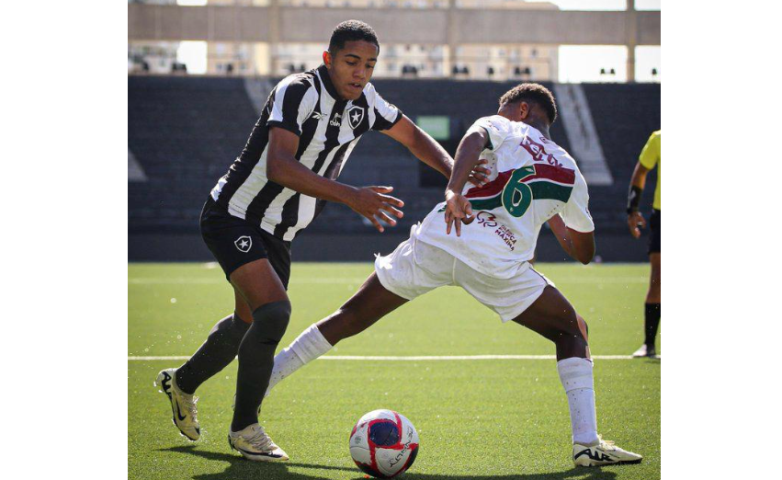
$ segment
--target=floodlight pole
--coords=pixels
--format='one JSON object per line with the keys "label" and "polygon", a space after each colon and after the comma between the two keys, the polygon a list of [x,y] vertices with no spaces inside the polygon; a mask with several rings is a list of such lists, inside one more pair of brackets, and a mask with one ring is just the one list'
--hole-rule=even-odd
{"label": "floodlight pole", "polygon": [[627,14],[625,15],[626,33],[627,36],[626,41],[627,54],[626,71],[626,81],[629,83],[635,83],[635,52],[638,41],[638,18],[634,3],[634,0],[627,0]]}

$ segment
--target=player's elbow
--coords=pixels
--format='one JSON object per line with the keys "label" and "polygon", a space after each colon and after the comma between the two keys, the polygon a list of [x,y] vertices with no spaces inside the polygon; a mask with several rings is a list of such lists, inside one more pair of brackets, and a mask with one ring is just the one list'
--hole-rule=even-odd
{"label": "player's elbow", "polygon": [[596,249],[593,232],[583,233],[571,229],[567,229],[572,241],[572,256],[581,263],[585,265],[589,264],[594,258]]}
{"label": "player's elbow", "polygon": [[575,255],[577,260],[584,265],[588,264],[594,259],[595,253],[595,246],[592,241],[591,245],[582,245],[576,249]]}
{"label": "player's elbow", "polygon": [[577,260],[584,265],[588,265],[592,260],[594,257],[593,253],[592,255],[586,256],[586,255],[577,257]]}

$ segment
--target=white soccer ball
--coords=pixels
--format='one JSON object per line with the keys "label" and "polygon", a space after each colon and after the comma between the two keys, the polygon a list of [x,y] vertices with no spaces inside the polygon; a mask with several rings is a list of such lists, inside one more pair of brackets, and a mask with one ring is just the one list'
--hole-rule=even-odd
{"label": "white soccer ball", "polygon": [[353,428],[350,437],[349,444],[351,456],[356,464],[363,472],[378,478],[391,478],[399,475],[408,470],[415,460],[419,446],[419,439],[416,429],[408,419],[395,411],[380,409],[368,413],[361,417]]}

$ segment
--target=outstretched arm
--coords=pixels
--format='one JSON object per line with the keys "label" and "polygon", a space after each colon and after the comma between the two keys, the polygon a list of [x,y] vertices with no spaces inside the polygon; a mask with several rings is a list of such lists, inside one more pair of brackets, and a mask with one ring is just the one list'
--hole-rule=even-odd
{"label": "outstretched arm", "polygon": [[[447,178],[451,177],[454,161],[438,142],[411,121],[408,117],[403,115],[402,119],[391,128],[382,132],[408,148],[410,152],[423,162],[443,174]],[[471,170],[468,178],[470,182],[476,185],[482,185],[488,179],[489,170],[479,164]]]}
{"label": "outstretched arm", "polygon": [[547,221],[561,246],[570,257],[586,265],[593,259],[595,252],[594,232],[582,233],[567,227],[562,219],[558,214]]}
{"label": "outstretched arm", "polygon": [[466,135],[462,140],[457,150],[453,171],[445,192],[446,206],[445,217],[447,234],[450,234],[453,225],[455,225],[456,235],[460,237],[462,221],[469,224],[472,220],[472,211],[471,204],[461,193],[473,169],[478,165],[481,152],[485,149],[489,139],[488,134],[482,129],[475,129]]}
{"label": "outstretched arm", "polygon": [[441,173],[446,177],[450,176],[453,165],[453,161],[448,153],[429,135],[412,122],[407,116],[403,115],[401,119],[391,128],[382,132],[400,143],[409,149],[411,153],[423,162]]}
{"label": "outstretched arm", "polygon": [[644,189],[647,175],[649,170],[638,161],[632,175],[628,198],[627,212],[628,216],[628,227],[632,236],[637,239],[641,236],[640,228],[646,227],[646,222],[642,215],[638,210],[639,203]]}
{"label": "outstretched arm", "polygon": [[403,213],[395,207],[403,208],[404,204],[401,200],[387,194],[393,191],[392,187],[375,186],[356,188],[318,175],[299,162],[295,156],[299,143],[299,137],[290,131],[280,128],[272,128],[269,133],[269,152],[267,162],[267,175],[268,179],[283,186],[312,197],[345,204],[358,213],[370,220],[377,230],[383,233],[384,229],[378,220],[382,220],[393,226],[397,224],[393,217],[402,218]]}

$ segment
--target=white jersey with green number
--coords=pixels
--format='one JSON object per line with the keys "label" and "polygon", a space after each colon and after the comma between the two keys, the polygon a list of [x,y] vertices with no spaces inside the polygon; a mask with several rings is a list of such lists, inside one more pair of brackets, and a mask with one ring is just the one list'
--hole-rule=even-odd
{"label": "white jersey with green number", "polygon": [[422,242],[441,248],[480,272],[498,278],[509,278],[519,273],[521,268],[527,268],[526,262],[533,258],[541,226],[558,213],[569,228],[584,233],[594,231],[594,224],[588,209],[587,185],[573,158],[562,148],[542,135],[540,131],[522,122],[514,122],[497,115],[478,119],[467,133],[479,128],[488,132],[490,144],[481,154],[481,158],[487,160],[491,173],[488,183],[480,188],[469,183],[462,192],[471,202],[475,220],[470,224],[461,226],[461,236],[457,237],[454,230],[448,236],[444,219],[445,202],[438,204],[413,231],[413,236]]}

